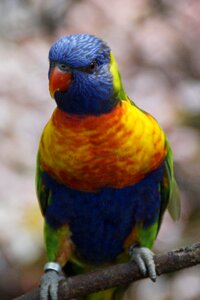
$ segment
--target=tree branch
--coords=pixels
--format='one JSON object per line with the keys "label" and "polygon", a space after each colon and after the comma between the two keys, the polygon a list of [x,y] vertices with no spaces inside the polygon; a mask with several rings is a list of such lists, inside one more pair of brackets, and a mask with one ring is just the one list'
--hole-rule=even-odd
{"label": "tree branch", "polygon": [[[68,300],[77,297],[83,296],[93,292],[95,292],[113,287],[118,285],[127,284],[140,279],[145,278],[145,276],[142,276],[139,271],[137,266],[132,262],[120,264],[109,267],[105,269],[98,270],[85,274],[78,275],[61,281],[59,285],[58,298],[60,300]],[[172,272],[200,264],[200,242],[189,246],[176,250],[168,252],[169,253],[159,254],[154,256],[156,266],[157,274],[160,275],[166,273]],[[14,300],[39,300],[39,288],[33,291],[17,298]]]}

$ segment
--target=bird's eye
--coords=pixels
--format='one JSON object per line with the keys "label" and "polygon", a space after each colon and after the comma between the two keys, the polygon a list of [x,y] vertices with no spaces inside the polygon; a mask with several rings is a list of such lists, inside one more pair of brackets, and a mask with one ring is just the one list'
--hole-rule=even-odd
{"label": "bird's eye", "polygon": [[95,70],[97,66],[97,62],[95,60],[93,61],[92,61],[88,67],[89,72],[90,71],[94,71]]}
{"label": "bird's eye", "polygon": [[58,64],[59,69],[63,71],[69,71],[69,67],[65,64]]}

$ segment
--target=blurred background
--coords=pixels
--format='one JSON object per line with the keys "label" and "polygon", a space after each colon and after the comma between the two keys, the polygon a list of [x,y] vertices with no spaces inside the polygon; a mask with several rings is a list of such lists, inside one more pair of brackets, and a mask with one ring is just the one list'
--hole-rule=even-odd
{"label": "blurred background", "polygon": [[[200,237],[200,40],[200,1],[196,0],[109,0],[34,0],[0,0],[0,7],[0,164],[0,299],[4,300],[11,299],[37,286],[42,272],[45,256],[42,232],[42,218],[40,214],[35,193],[35,160],[41,131],[50,116],[55,105],[49,95],[47,76],[49,47],[59,36],[75,33],[91,33],[103,38],[111,46],[119,65],[125,88],[129,96],[142,108],[155,116],[167,133],[173,149],[177,180],[181,190],[182,212],[180,221],[174,225],[167,213],[154,248],[155,252],[162,252],[199,241]],[[158,278],[157,283],[153,284],[147,279],[134,284],[127,293],[126,299],[143,300],[149,299],[158,300],[200,300],[200,267],[198,266]]]}

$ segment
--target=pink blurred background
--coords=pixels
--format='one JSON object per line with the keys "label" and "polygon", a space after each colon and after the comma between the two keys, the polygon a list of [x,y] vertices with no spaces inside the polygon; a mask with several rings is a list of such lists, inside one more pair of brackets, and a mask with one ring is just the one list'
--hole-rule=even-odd
{"label": "pink blurred background", "polygon": [[[200,0],[125,0],[121,1],[89,0],[49,0],[24,1],[20,0],[1,0],[0,5],[0,56],[1,60],[0,73],[0,242],[0,299],[4,300],[11,299],[38,285],[45,259],[42,231],[42,219],[38,206],[35,191],[35,164],[37,149],[41,132],[52,112],[55,105],[49,95],[47,78],[48,62],[48,51],[52,43],[62,35],[77,33],[91,33],[103,38],[111,46],[119,65],[124,85],[128,94],[140,107],[154,115],[167,133],[174,153],[176,177],[181,190],[182,212],[180,221],[174,225],[167,213],[154,248],[154,252],[162,252],[199,241],[200,237],[200,52]],[[200,300],[200,266],[160,277],[155,285],[148,280],[144,280],[134,284],[127,293],[126,299],[143,300],[149,299],[158,300]]]}

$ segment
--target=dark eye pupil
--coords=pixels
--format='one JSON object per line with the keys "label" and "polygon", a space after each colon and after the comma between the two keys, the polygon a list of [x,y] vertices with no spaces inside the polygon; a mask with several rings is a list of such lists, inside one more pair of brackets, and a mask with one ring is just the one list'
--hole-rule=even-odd
{"label": "dark eye pupil", "polygon": [[64,64],[60,64],[60,68],[63,70],[66,70],[67,68],[68,67]]}
{"label": "dark eye pupil", "polygon": [[90,69],[93,70],[94,70],[96,66],[96,62],[94,60],[90,65]]}

